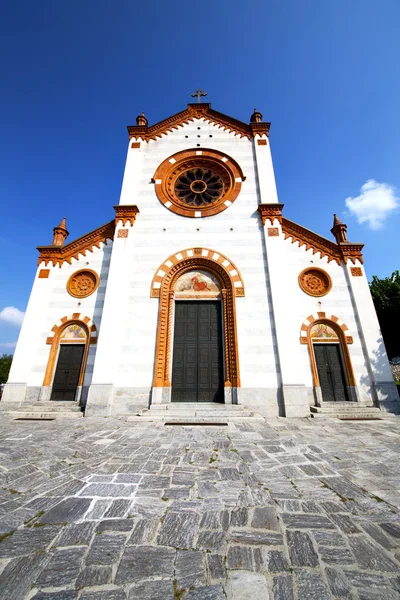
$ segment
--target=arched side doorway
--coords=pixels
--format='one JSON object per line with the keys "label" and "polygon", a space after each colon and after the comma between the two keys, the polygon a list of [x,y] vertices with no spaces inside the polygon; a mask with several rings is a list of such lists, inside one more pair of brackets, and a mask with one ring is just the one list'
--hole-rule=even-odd
{"label": "arched side doorway", "polygon": [[168,388],[168,394],[164,396],[164,400],[181,401],[223,401],[228,389],[240,387],[235,300],[236,296],[244,296],[244,285],[239,272],[230,260],[211,249],[195,248],[182,251],[170,257],[161,265],[153,279],[151,290],[151,297],[159,297],[158,323],[153,388]]}
{"label": "arched side doorway", "polygon": [[78,313],[64,317],[52,329],[51,335],[47,338],[46,343],[51,345],[47,367],[43,383],[43,387],[51,388],[50,400],[75,401],[77,396],[77,390],[83,385],[89,348],[90,344],[97,343],[96,327],[90,319]]}
{"label": "arched side doorway", "polygon": [[347,327],[338,317],[321,312],[307,318],[302,324],[300,342],[308,345],[317,406],[324,402],[336,402],[353,401],[357,398],[354,392],[356,385],[348,345],[353,343],[353,339]]}

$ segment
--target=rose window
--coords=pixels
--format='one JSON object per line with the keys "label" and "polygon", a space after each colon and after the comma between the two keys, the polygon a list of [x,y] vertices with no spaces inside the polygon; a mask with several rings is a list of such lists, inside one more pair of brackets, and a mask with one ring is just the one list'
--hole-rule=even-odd
{"label": "rose window", "polygon": [[82,298],[86,297],[90,295],[97,289],[99,280],[97,274],[88,269],[79,271],[73,274],[68,281],[67,286],[67,290],[69,294],[75,297]]}
{"label": "rose window", "polygon": [[190,206],[198,207],[211,205],[221,197],[224,191],[224,183],[221,176],[217,173],[210,169],[199,168],[195,169],[189,169],[180,175],[176,180],[174,190],[176,195],[179,200]]}

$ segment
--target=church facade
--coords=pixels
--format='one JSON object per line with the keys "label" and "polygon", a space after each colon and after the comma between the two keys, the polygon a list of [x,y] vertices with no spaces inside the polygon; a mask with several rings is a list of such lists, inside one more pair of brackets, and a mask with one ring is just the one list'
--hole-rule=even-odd
{"label": "church facade", "polygon": [[144,114],[138,117],[136,126],[128,127],[129,143],[120,201],[110,222],[69,243],[65,218],[54,230],[53,244],[39,247],[38,268],[2,401],[24,404],[40,401],[71,401],[86,405],[86,416],[126,415],[155,404],[178,402],[242,404],[266,416],[309,417],[310,407],[352,402],[356,406],[375,406],[389,412],[398,412],[398,399],[363,266],[362,244],[348,242],[346,226],[335,217],[330,240],[286,218],[277,194],[271,156],[268,125],[256,110],[246,124],[212,109],[210,104],[193,103],[181,112],[150,127]]}

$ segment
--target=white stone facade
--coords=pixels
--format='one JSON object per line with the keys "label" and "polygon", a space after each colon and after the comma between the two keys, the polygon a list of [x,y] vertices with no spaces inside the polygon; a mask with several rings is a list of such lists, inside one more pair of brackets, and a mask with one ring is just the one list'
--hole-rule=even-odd
{"label": "white stone facade", "polygon": [[[258,205],[278,203],[269,142],[259,146],[257,136],[247,139],[203,118],[197,118],[153,140],[140,142],[140,149],[129,145],[120,201],[120,205],[137,205],[140,211],[133,225],[117,219],[114,239],[61,265],[40,264],[39,268],[51,269],[49,278],[35,280],[3,400],[25,402],[50,399],[51,385],[43,386],[50,350],[47,340],[53,326],[64,317],[78,313],[94,321],[98,335],[97,343],[90,345],[83,387],[77,391],[76,399],[86,402],[86,415],[129,414],[154,402],[170,400],[169,390],[153,388],[158,321],[159,299],[150,296],[152,280],[159,268],[169,257],[189,248],[207,248],[224,255],[237,266],[244,283],[245,296],[235,298],[239,364],[241,383],[237,389],[226,391],[225,400],[244,404],[267,416],[309,416],[309,407],[319,399],[315,389],[308,346],[300,343],[301,327],[307,317],[322,312],[336,316],[346,325],[353,339],[349,349],[356,384],[352,392],[352,400],[375,403],[387,410],[392,410],[397,398],[365,274],[360,277],[351,276],[350,266],[364,267],[358,262],[338,263],[283,237],[280,219],[263,224],[258,211]],[[177,152],[194,148],[217,150],[225,153],[239,164],[246,178],[236,201],[224,211],[210,217],[188,218],[168,210],[158,199],[152,178],[160,163]],[[299,273],[308,266],[318,267],[329,273],[333,286],[325,297],[313,297],[303,292],[298,283]],[[66,285],[71,273],[86,267],[99,274],[100,283],[95,293],[83,299],[74,298],[67,292]],[[279,235],[269,236],[266,231],[273,226]],[[120,229],[128,229],[127,237],[118,237]]]}

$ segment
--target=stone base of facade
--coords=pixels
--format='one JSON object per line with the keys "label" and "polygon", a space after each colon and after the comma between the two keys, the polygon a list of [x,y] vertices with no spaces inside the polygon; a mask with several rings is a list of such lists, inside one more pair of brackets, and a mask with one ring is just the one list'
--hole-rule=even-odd
{"label": "stone base of facade", "polygon": [[288,384],[282,386],[283,399],[284,403],[285,415],[287,418],[298,417],[310,417],[310,390],[304,385],[299,384],[287,385]]}
{"label": "stone base of facade", "polygon": [[396,414],[400,414],[400,400],[398,392],[397,387],[393,381],[386,382],[375,382],[375,388],[379,404],[382,411],[391,413]]}

